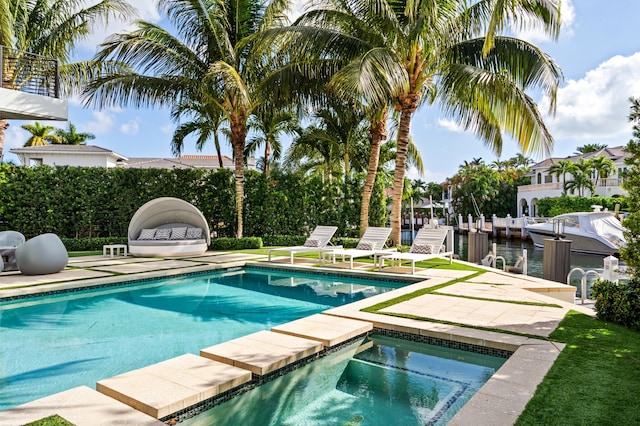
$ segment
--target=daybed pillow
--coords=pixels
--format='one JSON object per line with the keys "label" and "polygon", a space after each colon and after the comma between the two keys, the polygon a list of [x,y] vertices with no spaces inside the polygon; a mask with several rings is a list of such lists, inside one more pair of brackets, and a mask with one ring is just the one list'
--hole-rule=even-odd
{"label": "daybed pillow", "polygon": [[187,231],[186,235],[186,239],[202,239],[202,234],[203,232],[201,228],[188,228]]}
{"label": "daybed pillow", "polygon": [[433,244],[413,244],[410,251],[411,253],[428,254],[433,254],[435,253]]}
{"label": "daybed pillow", "polygon": [[171,228],[171,235],[170,239],[173,240],[180,240],[185,239],[187,231],[187,227],[173,227],[175,228]]}
{"label": "daybed pillow", "polygon": [[320,247],[321,241],[322,240],[313,239],[308,237],[303,245],[305,247]]}
{"label": "daybed pillow", "polygon": [[154,238],[154,240],[167,240],[170,238],[171,232],[171,228],[159,228],[161,229],[157,229]]}
{"label": "daybed pillow", "polygon": [[153,240],[155,235],[156,230],[155,228],[153,229],[142,229],[142,230],[138,239],[141,240]]}
{"label": "daybed pillow", "polygon": [[358,250],[376,250],[376,243],[372,241],[366,241],[364,240],[359,242],[356,248]]}

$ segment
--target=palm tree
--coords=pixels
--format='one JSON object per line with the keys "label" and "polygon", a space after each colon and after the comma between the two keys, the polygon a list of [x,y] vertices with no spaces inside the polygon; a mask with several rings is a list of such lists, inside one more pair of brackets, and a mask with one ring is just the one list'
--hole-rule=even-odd
{"label": "palm tree", "polygon": [[592,194],[595,190],[595,186],[593,181],[587,173],[578,172],[573,176],[573,180],[567,181],[564,186],[565,191],[573,193],[578,192],[579,196],[584,197],[584,190],[588,188]]}
{"label": "palm tree", "polygon": [[558,179],[562,176],[563,193],[566,193],[565,185],[566,183],[566,173],[572,173],[573,170],[575,170],[575,165],[573,161],[569,160],[559,160],[555,163],[549,167],[548,172],[551,174],[556,176],[556,179]]}
{"label": "palm tree", "polygon": [[44,126],[40,123],[36,121],[33,125],[29,124],[22,125],[21,127],[29,132],[31,135],[24,145],[25,147],[34,146],[44,146],[50,144],[58,144],[62,143],[60,137],[56,134],[51,134],[57,129],[52,126]]}
{"label": "palm tree", "polygon": [[590,143],[592,144],[585,144],[584,146],[578,147],[574,153],[576,155],[583,155],[585,154],[597,152],[605,148],[607,148],[607,144]]}
{"label": "palm tree", "polygon": [[609,174],[615,170],[615,163],[609,158],[603,155],[597,157],[590,160],[595,174],[595,180],[594,184],[597,188],[599,178],[607,178]]}
{"label": "palm tree", "polygon": [[560,23],[557,5],[552,2],[536,2],[534,7],[531,2],[523,0],[504,2],[483,0],[470,4],[454,0],[419,0],[415,2],[395,2],[380,0],[370,7],[360,2],[345,2],[325,0],[318,8],[323,10],[310,10],[299,22],[315,26],[315,30],[298,30],[306,36],[307,43],[302,50],[315,49],[325,58],[334,55],[349,59],[349,64],[341,69],[338,78],[345,83],[333,85],[339,96],[357,89],[367,101],[374,100],[376,105],[384,105],[391,100],[400,116],[391,219],[392,227],[391,240],[400,243],[400,219],[407,149],[412,115],[424,101],[432,103],[437,99],[445,112],[452,116],[467,130],[471,130],[498,154],[502,151],[502,132],[510,134],[525,152],[550,152],[552,140],[533,101],[524,91],[530,87],[540,89],[550,97],[553,111],[560,70],[550,57],[536,47],[519,39],[497,35],[509,24],[521,27],[536,25],[557,38]]}
{"label": "palm tree", "polygon": [[[38,0],[0,0],[0,45],[10,48],[17,64],[22,63],[21,58],[28,53],[42,55],[60,62],[61,83],[64,92],[68,92],[75,79],[68,78],[69,74],[79,70],[69,62],[78,41],[83,39],[97,26],[102,26],[111,18],[117,17],[125,19],[133,15],[133,9],[123,0],[103,0],[97,3],[80,0],[56,0],[52,1]],[[3,87],[19,87],[29,81],[30,75],[25,79],[19,68],[10,69],[6,63],[3,70]],[[9,125],[6,120],[0,118],[0,159],[2,158],[5,132]]]}
{"label": "palm tree", "polygon": [[112,65],[112,69],[91,81],[85,93],[87,102],[101,107],[112,105],[142,107],[176,105],[193,102],[220,108],[229,127],[229,138],[232,148],[235,167],[235,204],[237,217],[236,234],[239,239],[243,234],[244,156],[249,117],[265,99],[261,95],[261,84],[267,76],[265,68],[268,64],[258,52],[253,52],[253,42],[258,31],[287,22],[283,12],[289,6],[286,0],[273,2],[266,6],[260,0],[160,0],[158,4],[172,31],[142,20],[137,22],[137,29],[129,33],[116,34],[102,45],[92,62],[98,66]]}
{"label": "palm tree", "polygon": [[188,117],[188,121],[180,123],[174,132],[171,143],[172,153],[176,156],[180,155],[184,147],[184,140],[188,135],[197,134],[196,144],[196,148],[199,152],[203,150],[208,140],[213,137],[219,168],[224,168],[220,142],[220,135],[221,127],[226,118],[222,109],[213,104],[206,105],[200,102],[192,100],[186,100],[185,102],[175,105],[172,109],[172,116],[175,121],[180,122],[183,118]]}
{"label": "palm tree", "polygon": [[289,109],[279,109],[266,105],[262,105],[249,120],[249,128],[257,132],[257,135],[251,138],[247,144],[245,151],[245,159],[251,155],[253,155],[259,146],[264,145],[264,155],[262,163],[264,176],[269,176],[269,169],[270,159],[279,160],[281,155],[282,148],[280,140],[280,134],[284,133],[292,136],[301,134],[302,132],[298,123],[297,115]]}
{"label": "palm tree", "polygon": [[64,129],[56,129],[55,133],[58,137],[60,139],[59,143],[67,145],[85,145],[87,140],[91,140],[95,139],[95,135],[91,133],[87,132],[82,133],[78,133],[75,125],[68,121],[68,126],[66,130]]}

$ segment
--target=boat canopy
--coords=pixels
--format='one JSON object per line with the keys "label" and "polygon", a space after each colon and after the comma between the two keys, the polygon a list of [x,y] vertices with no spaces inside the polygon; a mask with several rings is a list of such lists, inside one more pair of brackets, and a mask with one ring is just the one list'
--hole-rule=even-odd
{"label": "boat canopy", "polygon": [[617,247],[621,247],[625,245],[624,230],[619,220],[609,213],[604,212],[600,213],[598,212],[578,216],[579,220],[579,225],[585,232],[597,234],[609,241]]}

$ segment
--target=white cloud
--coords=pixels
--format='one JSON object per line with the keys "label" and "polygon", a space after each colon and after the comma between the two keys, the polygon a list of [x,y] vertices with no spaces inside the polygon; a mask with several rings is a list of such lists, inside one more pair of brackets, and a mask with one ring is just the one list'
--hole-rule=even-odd
{"label": "white cloud", "polygon": [[292,0],[291,5],[291,9],[289,13],[288,14],[289,19],[293,22],[296,19],[303,13],[305,8],[308,4],[308,1],[304,0]]}
{"label": "white cloud", "polygon": [[114,114],[108,111],[93,111],[92,116],[94,120],[87,123],[81,123],[77,125],[78,131],[83,132],[90,132],[96,134],[105,134],[109,132],[115,123],[115,118]]}
{"label": "white cloud", "polygon": [[138,134],[139,128],[139,118],[134,118],[128,122],[121,125],[120,128],[121,132],[128,135],[134,135]]}
{"label": "white cloud", "polygon": [[[562,0],[560,13],[561,21],[561,27],[560,36],[564,38],[571,38],[574,33],[573,27],[575,19],[575,10],[571,0]],[[531,28],[527,30],[514,30],[515,36],[522,39],[535,44],[552,41],[550,37],[539,29]]]}
{"label": "white cloud", "polygon": [[438,126],[443,128],[449,131],[457,133],[464,133],[465,129],[459,125],[456,121],[447,119],[443,119],[441,118],[437,120],[437,122]]}
{"label": "white cloud", "polygon": [[[139,19],[151,22],[156,23],[161,19],[160,15],[156,6],[156,0],[128,0],[128,3],[135,8],[136,14],[125,19],[110,17],[109,23],[105,26],[98,26],[94,27],[93,32],[79,44],[81,48],[87,49],[93,53],[96,51],[98,45],[104,41],[109,36],[113,34],[130,30],[134,28],[133,22]],[[89,5],[97,3],[97,0],[85,3],[85,7]]]}
{"label": "white cloud", "polygon": [[173,133],[174,129],[174,125],[170,123],[168,123],[160,127],[160,129],[163,134],[168,134]]}
{"label": "white cloud", "polygon": [[[631,125],[627,120],[629,112],[629,96],[640,96],[640,82],[637,78],[637,71],[640,67],[640,51],[630,56],[615,56],[599,65],[596,69],[588,71],[581,80],[569,80],[566,85],[558,90],[556,116],[546,118],[545,122],[556,139],[583,139],[613,138],[631,135]],[[541,111],[546,111],[549,100],[544,98],[541,102]]]}
{"label": "white cloud", "polygon": [[22,129],[19,125],[11,124],[11,122],[5,133],[3,152],[5,155],[9,153],[9,149],[15,148],[22,147],[29,137],[28,133]]}

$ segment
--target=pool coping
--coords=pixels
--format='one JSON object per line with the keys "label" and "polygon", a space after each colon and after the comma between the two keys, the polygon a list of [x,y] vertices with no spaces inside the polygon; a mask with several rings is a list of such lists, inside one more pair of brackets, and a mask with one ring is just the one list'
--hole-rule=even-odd
{"label": "pool coping", "polygon": [[[396,297],[399,289],[336,308],[326,310],[324,314],[340,316],[368,321],[375,327],[419,336],[430,336],[512,351],[513,355],[465,405],[448,424],[456,425],[473,424],[501,425],[513,424],[520,414],[564,346],[544,339],[534,339],[526,337],[404,318],[391,317],[379,314],[360,312],[354,316],[336,313],[340,309],[365,302],[369,306],[379,302],[381,298],[387,299]],[[145,272],[54,283],[28,287],[2,290],[0,301],[7,301],[8,297],[25,298],[51,291],[58,292],[79,291],[80,289],[120,285],[127,282],[139,283],[160,278],[203,273],[248,266],[265,269],[320,273],[331,275],[350,276],[368,279],[374,277],[380,280],[391,280],[431,286],[450,281],[450,278],[418,276],[344,269],[326,268],[296,264],[269,263],[251,260],[240,260],[226,263],[212,263],[185,268]]]}

